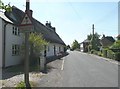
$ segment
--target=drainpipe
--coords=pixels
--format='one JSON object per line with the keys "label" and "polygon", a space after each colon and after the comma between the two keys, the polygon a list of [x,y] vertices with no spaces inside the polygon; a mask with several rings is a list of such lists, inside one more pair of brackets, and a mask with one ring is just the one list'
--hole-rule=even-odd
{"label": "drainpipe", "polygon": [[3,68],[5,68],[5,63],[6,53],[5,55],[6,51],[6,27],[8,23],[5,22],[3,32],[3,36],[4,34],[3,39],[3,59],[2,64],[3,62]]}

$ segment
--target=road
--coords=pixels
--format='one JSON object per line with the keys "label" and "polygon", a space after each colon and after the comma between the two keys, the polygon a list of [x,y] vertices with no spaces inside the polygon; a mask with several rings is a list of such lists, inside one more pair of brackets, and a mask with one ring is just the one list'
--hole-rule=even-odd
{"label": "road", "polygon": [[102,59],[98,58],[94,56],[91,56],[87,54],[80,53],[76,51],[72,52],[70,52],[70,55],[63,59],[65,60],[64,65],[64,66],[62,74],[63,79],[62,83],[65,88],[65,86],[72,87],[117,87],[118,85],[118,65],[111,63]]}
{"label": "road", "polygon": [[0,68],[0,89],[2,88],[2,80],[1,82],[2,76],[2,68]]}
{"label": "road", "polygon": [[[42,79],[45,81],[38,81],[41,83],[40,86],[41,87],[118,87],[118,64],[112,62],[112,63],[103,59],[99,57],[93,56],[88,54],[82,53],[75,51],[70,51],[68,56],[64,57],[63,60],[56,60],[62,65],[56,66],[61,68],[54,68],[56,69],[52,71],[54,72],[47,73],[49,74]],[[54,61],[53,64],[54,66]],[[55,64],[57,64],[56,62]]]}

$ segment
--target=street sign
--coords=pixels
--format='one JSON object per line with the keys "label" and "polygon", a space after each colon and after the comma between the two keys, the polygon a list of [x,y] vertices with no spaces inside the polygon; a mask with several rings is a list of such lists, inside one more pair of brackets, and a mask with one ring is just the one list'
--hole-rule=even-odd
{"label": "street sign", "polygon": [[33,27],[32,21],[28,14],[26,12],[24,16],[24,17],[19,27],[21,33],[22,32],[30,32],[34,30],[34,25]]}
{"label": "street sign", "polygon": [[21,24],[22,25],[28,25],[32,24],[32,22],[30,18],[26,12],[22,21]]}
{"label": "street sign", "polygon": [[25,32],[33,32],[34,30],[34,26],[32,25],[23,25],[25,26],[21,25],[23,26],[19,26],[20,32],[24,33]]}

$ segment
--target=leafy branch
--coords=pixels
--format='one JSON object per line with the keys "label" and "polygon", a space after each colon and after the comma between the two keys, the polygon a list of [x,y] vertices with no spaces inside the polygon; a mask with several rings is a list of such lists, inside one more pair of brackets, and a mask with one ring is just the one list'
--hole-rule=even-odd
{"label": "leafy branch", "polygon": [[11,8],[10,3],[7,5],[6,5],[0,0],[0,9],[10,12],[8,11],[12,11],[12,6]]}

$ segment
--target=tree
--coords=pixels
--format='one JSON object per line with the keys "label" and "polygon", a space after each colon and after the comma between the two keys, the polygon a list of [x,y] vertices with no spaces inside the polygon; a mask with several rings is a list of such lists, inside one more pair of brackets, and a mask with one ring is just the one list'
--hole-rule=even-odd
{"label": "tree", "polygon": [[7,11],[12,11],[12,9],[10,5],[10,3],[7,5],[6,5],[0,0],[0,9]]}
{"label": "tree", "polygon": [[[43,40],[42,34],[38,33],[34,32],[36,33],[31,33],[29,36],[30,50],[29,49],[30,53],[30,59],[33,63],[33,58],[34,59],[37,58],[41,56],[41,52],[45,49],[45,45],[48,45],[48,43],[44,38]],[[25,52],[25,45],[23,44],[21,48],[21,54],[23,54],[24,56]],[[38,61],[40,60],[37,59],[35,60],[34,61],[38,62],[36,63],[39,64]]]}
{"label": "tree", "polygon": [[70,45],[67,45],[67,49],[70,49]]}
{"label": "tree", "polygon": [[97,33],[93,34],[95,35],[91,34],[87,36],[87,39],[90,40],[89,50],[95,49],[93,50],[99,50],[100,43],[99,39],[100,35]]}
{"label": "tree", "polygon": [[114,44],[109,48],[114,49],[120,49],[120,40],[115,41]]}
{"label": "tree", "polygon": [[45,51],[45,46],[49,45],[48,44],[48,42],[44,39],[43,38],[42,34],[38,33],[31,33],[29,37],[30,47],[30,58],[32,63],[33,61],[34,60],[32,59],[37,58],[36,60],[38,61],[36,61],[38,65],[38,70],[40,68],[39,65],[39,59],[41,55],[41,53],[44,49]]}
{"label": "tree", "polygon": [[80,49],[80,46],[77,40],[74,40],[73,44],[72,42],[72,50]]}
{"label": "tree", "polygon": [[48,43],[44,38],[43,40],[42,34],[38,33],[31,33],[29,37],[30,45],[32,45],[35,52],[38,53],[40,53],[43,49],[44,51],[44,46],[49,44]]}

